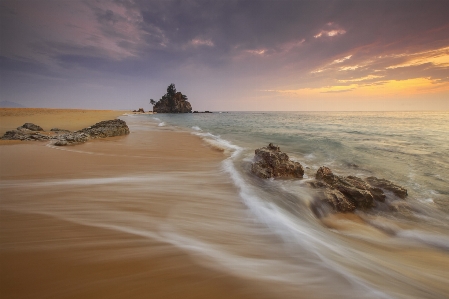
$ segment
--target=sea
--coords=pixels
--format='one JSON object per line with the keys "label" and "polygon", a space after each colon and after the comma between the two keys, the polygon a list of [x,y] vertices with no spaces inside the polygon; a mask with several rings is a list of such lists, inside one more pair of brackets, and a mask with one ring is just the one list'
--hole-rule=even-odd
{"label": "sea", "polygon": [[[231,180],[238,190],[238,200],[244,204],[248,217],[267,228],[279,241],[265,259],[254,259],[234,256],[227,266],[236,272],[261,277],[268,281],[279,281],[294,288],[308,290],[318,298],[448,298],[449,268],[449,112],[217,112],[186,114],[157,114],[140,117],[141,122],[157,122],[160,129],[181,130],[200,137],[206,145],[224,152],[220,175]],[[402,201],[387,192],[387,203],[368,211],[357,211],[353,214],[315,213],[313,208],[316,195],[306,182],[314,179],[317,169],[321,166],[327,166],[337,175],[365,178],[371,176],[387,179],[408,189],[408,197]],[[293,160],[301,163],[305,170],[304,178],[291,180],[261,179],[250,172],[255,149],[274,143]],[[233,218],[220,224],[233,226]],[[244,242],[253,242],[249,236]],[[223,264],[228,263],[217,257]]]}

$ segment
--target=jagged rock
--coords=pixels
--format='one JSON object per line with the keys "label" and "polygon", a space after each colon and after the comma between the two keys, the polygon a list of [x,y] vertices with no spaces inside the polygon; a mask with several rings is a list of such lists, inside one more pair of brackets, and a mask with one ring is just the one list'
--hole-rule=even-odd
{"label": "jagged rock", "polygon": [[51,139],[51,137],[42,134],[22,127],[18,127],[21,129],[8,131],[2,136],[1,140],[12,140],[31,141],[43,141]]}
{"label": "jagged rock", "polygon": [[190,113],[192,112],[192,108],[190,103],[183,96],[181,92],[177,92],[173,97],[172,101],[168,98],[163,98],[156,103],[153,107],[153,112],[160,113]]}
{"label": "jagged rock", "polygon": [[386,197],[381,188],[383,186],[388,190],[397,190],[398,194],[403,195],[405,190],[405,196],[407,191],[403,188],[386,180],[380,180],[374,177],[369,177],[366,182],[360,178],[353,176],[349,176],[345,177],[334,175],[332,171],[327,167],[324,166],[319,168],[316,174],[316,181],[309,182],[309,185],[315,188],[319,189],[318,198],[330,204],[336,211],[343,212],[350,212],[356,209],[363,209],[365,210],[374,207],[377,201],[384,202]]}
{"label": "jagged rock", "polygon": [[303,168],[301,164],[297,162],[291,161],[286,153],[281,152],[279,147],[274,145],[271,142],[268,147],[264,147],[255,150],[255,159],[256,161],[252,164],[251,171],[259,177],[264,178],[302,178],[304,174]]}
{"label": "jagged rock", "polygon": [[138,112],[145,113],[144,109],[142,108],[140,108],[136,111]]}
{"label": "jagged rock", "polygon": [[63,146],[80,144],[84,143],[88,141],[90,137],[89,135],[85,133],[73,132],[74,133],[69,133],[56,136],[57,140],[54,144],[54,145],[59,146]]}
{"label": "jagged rock", "polygon": [[114,120],[102,121],[90,127],[75,132],[71,132],[66,134],[59,135],[55,137],[58,140],[53,145],[60,146],[74,145],[87,142],[90,139],[110,137],[124,135],[129,134],[129,129],[125,121],[117,119]]}
{"label": "jagged rock", "polygon": [[366,180],[370,185],[375,186],[382,189],[388,190],[392,192],[397,196],[403,199],[408,195],[407,190],[407,189],[395,184],[388,180],[384,179],[379,179],[375,177],[368,177]]}
{"label": "jagged rock", "polygon": [[117,136],[125,135],[129,134],[129,129],[125,121],[118,119],[114,119],[116,120],[111,120],[99,122],[92,126],[81,130],[74,133],[83,133],[88,134],[92,138],[101,138]]}
{"label": "jagged rock", "polygon": [[22,128],[27,129],[33,131],[44,131],[41,127],[32,123],[26,123],[20,127],[17,128],[17,130],[21,130]]}

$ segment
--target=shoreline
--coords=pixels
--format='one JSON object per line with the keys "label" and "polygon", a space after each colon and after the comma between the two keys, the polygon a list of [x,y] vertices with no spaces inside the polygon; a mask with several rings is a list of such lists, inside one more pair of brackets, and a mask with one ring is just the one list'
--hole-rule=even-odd
{"label": "shoreline", "polygon": [[[173,234],[181,236],[187,228],[182,212],[205,202],[214,202],[223,209],[221,199],[224,194],[235,201],[234,205],[240,206],[235,186],[228,180],[223,180],[219,169],[225,155],[205,145],[201,139],[186,132],[160,129],[155,122],[149,122],[143,130],[134,130],[129,135],[102,139],[57,150],[42,142],[29,142],[0,147],[0,184],[2,196],[0,200],[0,265],[0,288],[4,296],[10,298],[94,298],[103,297],[126,298],[244,298],[274,298],[269,290],[259,290],[257,281],[241,278],[218,269],[212,263],[204,265],[202,257],[192,253],[169,236]],[[199,223],[215,221],[209,216],[218,211],[210,210],[194,217]],[[198,235],[219,240],[221,236],[211,232]],[[201,185],[207,179],[211,187]]]}

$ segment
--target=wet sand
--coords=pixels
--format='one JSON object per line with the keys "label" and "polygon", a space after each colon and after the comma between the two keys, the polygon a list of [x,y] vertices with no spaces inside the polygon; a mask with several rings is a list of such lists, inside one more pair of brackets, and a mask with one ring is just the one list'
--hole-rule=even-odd
{"label": "wet sand", "polygon": [[[150,131],[134,133],[131,128],[131,135],[93,141],[73,147],[54,148],[40,142],[16,144],[0,147],[1,182],[0,221],[0,287],[3,298],[270,298],[269,291],[258,291],[257,282],[249,282],[200,265],[193,256],[165,241],[158,231],[165,226],[173,225],[166,233],[174,234],[174,229],[188,229],[189,225],[183,225],[182,218],[176,217],[178,207],[189,204],[201,206],[201,202],[215,199],[200,190],[210,189],[212,194],[224,195],[237,198],[236,190],[228,180],[224,182],[217,177],[214,184],[205,186],[201,183],[201,176],[209,178],[220,171],[219,164],[223,158],[223,153],[203,145],[200,139],[187,133],[168,131]],[[188,207],[178,212],[192,211]],[[200,177],[192,180],[187,179],[196,175]],[[214,215],[199,215],[198,218]],[[168,221],[177,218],[175,222]]]}

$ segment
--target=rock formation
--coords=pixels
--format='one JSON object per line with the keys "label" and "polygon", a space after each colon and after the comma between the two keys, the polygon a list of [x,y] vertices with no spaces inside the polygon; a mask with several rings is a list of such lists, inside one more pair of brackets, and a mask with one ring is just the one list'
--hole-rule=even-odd
{"label": "rock formation", "polygon": [[[334,174],[330,168],[324,166],[319,168],[315,176],[315,180],[308,181],[307,184],[316,190],[316,203],[325,203],[330,205],[334,211],[341,212],[352,212],[357,209],[366,210],[375,207],[377,202],[385,202],[387,196],[384,191],[390,191],[396,196],[403,199],[407,196],[407,190],[401,186],[397,185],[386,179],[379,179],[375,177],[369,177],[364,180],[355,176],[339,176]],[[270,143],[267,147],[263,147],[255,150],[255,159],[250,170],[260,178],[302,178],[304,174],[304,170],[300,163],[291,161],[286,153],[281,152],[279,147]]]}
{"label": "rock formation", "polygon": [[43,129],[39,126],[32,123],[25,123],[25,124],[19,127],[15,130],[8,131],[3,135],[1,139],[4,140],[15,140],[28,141],[47,140],[51,139],[51,137],[37,132],[39,131],[43,131]]}
{"label": "rock formation", "polygon": [[319,190],[317,191],[318,199],[328,203],[335,211],[342,212],[351,212],[357,209],[367,210],[375,206],[377,201],[384,202],[386,197],[382,189],[389,190],[404,199],[407,194],[407,190],[385,179],[378,179],[374,177],[369,177],[365,181],[360,178],[353,176],[346,177],[334,175],[332,171],[327,167],[324,166],[319,168],[316,174],[316,181],[309,182],[309,185]]}
{"label": "rock formation", "polygon": [[114,120],[102,121],[90,127],[78,131],[60,135],[57,136],[57,141],[54,145],[58,146],[62,146],[73,145],[87,142],[90,139],[110,137],[117,136],[125,135],[129,134],[129,129],[125,121],[117,119]]}
{"label": "rock formation", "polygon": [[117,136],[125,135],[129,134],[129,129],[125,121],[118,119],[113,119],[115,120],[102,121],[90,127],[81,130],[76,132],[84,133],[88,134],[92,138],[101,138]]}
{"label": "rock formation", "polygon": [[252,164],[251,171],[259,177],[264,178],[302,178],[304,174],[303,168],[301,164],[297,162],[291,161],[286,153],[281,152],[279,147],[270,143],[268,147],[264,147],[255,150],[255,162]]}
{"label": "rock formation", "polygon": [[182,94],[181,92],[177,92],[174,96],[172,101],[171,102],[169,98],[162,99],[153,106],[153,112],[160,113],[191,113],[192,109],[191,105],[188,101],[184,99]]}
{"label": "rock formation", "polygon": [[7,131],[1,138],[3,140],[12,140],[31,141],[43,141],[51,139],[51,137],[31,130],[20,127],[16,130]]}
{"label": "rock formation", "polygon": [[113,120],[103,121],[92,126],[79,131],[73,132],[56,128],[51,129],[53,135],[45,135],[27,128],[39,129],[43,131],[42,128],[36,125],[27,123],[16,130],[7,131],[1,139],[4,140],[39,141],[56,140],[54,145],[60,146],[73,145],[83,143],[90,139],[110,137],[129,134],[129,129],[125,121],[117,119]]}
{"label": "rock formation", "polygon": [[20,130],[22,128],[27,129],[33,131],[44,131],[41,127],[32,123],[26,123],[20,127],[17,128],[17,130]]}

